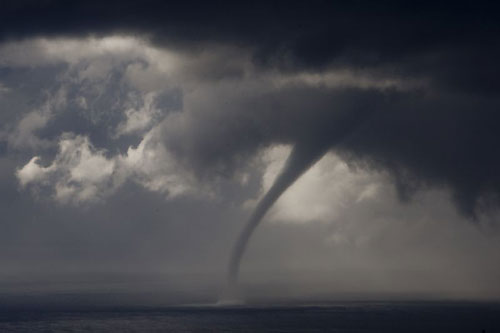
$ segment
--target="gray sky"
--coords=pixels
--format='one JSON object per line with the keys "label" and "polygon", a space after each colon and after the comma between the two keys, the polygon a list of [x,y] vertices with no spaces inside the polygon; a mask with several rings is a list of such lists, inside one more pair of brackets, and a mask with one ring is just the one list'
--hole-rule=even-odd
{"label": "gray sky", "polygon": [[[312,51],[316,46],[313,36],[297,40],[292,49],[269,49],[265,38],[242,31],[227,35],[218,30],[224,19],[213,26],[213,32],[193,39],[187,29],[176,39],[169,34],[178,22],[158,37],[154,19],[151,26],[141,23],[128,29],[81,26],[65,29],[41,25],[40,30],[20,31],[13,22],[0,41],[0,255],[2,291],[33,289],[95,288],[110,283],[116,288],[157,288],[170,291],[192,289],[217,293],[223,283],[230,249],[253,208],[276,178],[294,144],[327,145],[330,150],[289,189],[270,210],[252,238],[242,263],[241,282],[248,295],[321,298],[350,297],[415,297],[498,298],[500,294],[500,232],[498,228],[499,159],[497,155],[499,102],[495,81],[481,88],[487,78],[476,78],[479,84],[472,84],[470,65],[486,50],[459,55],[459,47],[471,43],[467,36],[457,41],[441,29],[434,44],[427,40],[399,44],[405,52],[389,49],[381,38],[379,47],[353,37],[339,55],[319,49],[316,58],[303,50]],[[377,61],[358,56],[373,48]],[[483,63],[479,62],[474,74],[481,75]],[[326,40],[337,37],[318,35]]]}

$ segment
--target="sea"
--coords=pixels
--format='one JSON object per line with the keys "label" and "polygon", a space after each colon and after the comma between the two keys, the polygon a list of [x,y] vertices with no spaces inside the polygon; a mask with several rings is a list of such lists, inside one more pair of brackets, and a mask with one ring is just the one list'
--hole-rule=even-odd
{"label": "sea", "polygon": [[348,301],[337,302],[260,304],[246,305],[189,304],[158,306],[120,304],[104,305],[93,305],[91,297],[84,302],[71,302],[72,297],[78,300],[78,296],[66,295],[66,302],[37,302],[35,296],[28,299],[17,299],[11,296],[0,299],[0,332],[354,332],[358,333],[365,332],[500,332],[500,303],[494,302],[448,301]]}

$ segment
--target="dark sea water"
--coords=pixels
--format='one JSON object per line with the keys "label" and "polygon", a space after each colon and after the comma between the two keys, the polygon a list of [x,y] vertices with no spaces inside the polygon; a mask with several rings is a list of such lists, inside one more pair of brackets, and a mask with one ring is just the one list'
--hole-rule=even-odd
{"label": "dark sea water", "polygon": [[156,307],[107,306],[95,308],[91,306],[72,306],[66,307],[15,304],[9,307],[4,303],[0,308],[0,332],[234,332],[484,332],[500,332],[500,303],[451,302],[362,302],[361,301],[310,305],[269,305],[226,307],[203,305]]}

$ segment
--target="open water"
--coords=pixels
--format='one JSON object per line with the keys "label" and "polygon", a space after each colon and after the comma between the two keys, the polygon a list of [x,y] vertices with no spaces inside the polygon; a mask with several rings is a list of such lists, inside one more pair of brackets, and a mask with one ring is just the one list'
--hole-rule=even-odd
{"label": "open water", "polygon": [[81,306],[76,305],[64,306],[31,303],[29,304],[2,302],[0,308],[0,332],[358,332],[500,332],[500,303],[484,302],[391,302],[357,302],[349,302],[310,304],[291,304],[224,307],[208,305],[195,305],[155,307],[141,306],[104,306],[94,307],[88,304]]}

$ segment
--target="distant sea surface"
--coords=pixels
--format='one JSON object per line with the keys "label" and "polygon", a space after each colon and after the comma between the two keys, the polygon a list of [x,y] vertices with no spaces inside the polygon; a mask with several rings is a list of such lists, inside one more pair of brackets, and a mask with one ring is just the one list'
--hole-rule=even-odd
{"label": "distant sea surface", "polygon": [[500,303],[446,302],[357,302],[310,304],[240,306],[236,307],[221,307],[206,305],[155,307],[108,306],[94,308],[90,305],[63,307],[31,304],[28,306],[20,304],[9,306],[4,301],[0,309],[0,332],[358,332],[500,332]]}

